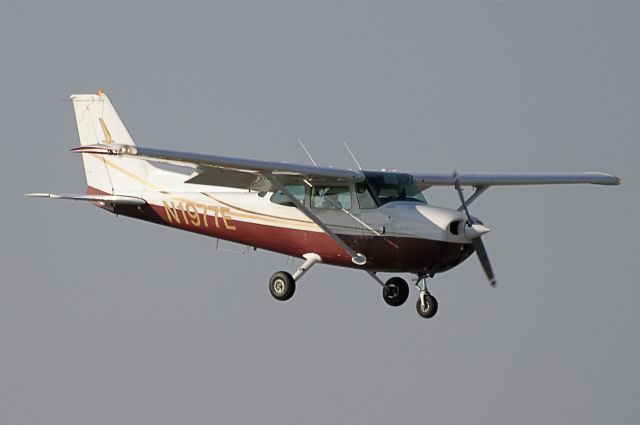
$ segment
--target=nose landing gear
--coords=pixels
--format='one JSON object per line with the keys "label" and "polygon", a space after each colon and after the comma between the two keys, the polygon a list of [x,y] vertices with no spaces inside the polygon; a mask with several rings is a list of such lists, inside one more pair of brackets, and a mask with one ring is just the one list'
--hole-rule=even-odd
{"label": "nose landing gear", "polygon": [[424,318],[431,318],[437,313],[438,307],[438,303],[435,297],[430,294],[427,288],[426,280],[428,277],[427,275],[423,275],[418,277],[418,281],[416,282],[416,286],[419,290],[419,296],[416,305],[416,309],[419,315]]}

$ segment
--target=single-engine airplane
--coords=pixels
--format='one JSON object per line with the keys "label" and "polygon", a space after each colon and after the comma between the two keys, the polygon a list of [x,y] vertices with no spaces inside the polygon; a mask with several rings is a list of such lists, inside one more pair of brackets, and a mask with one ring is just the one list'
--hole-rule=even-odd
{"label": "single-engine airplane", "polygon": [[[409,297],[409,284],[400,277],[392,277],[385,282],[376,273],[381,272],[415,274],[419,294],[415,307],[420,316],[429,318],[435,315],[439,304],[427,289],[427,279],[457,266],[475,252],[491,286],[497,282],[481,237],[490,230],[479,219],[471,215],[468,206],[491,186],[516,185],[573,184],[619,185],[621,180],[616,176],[595,172],[573,174],[505,173],[413,173],[359,170],[275,161],[255,160],[141,147],[137,146],[106,95],[99,90],[98,94],[71,95],[81,145],[70,151],[82,154],[88,188],[85,194],[28,194],[34,196],[87,201],[110,212],[300,258],[305,260],[294,273],[279,270],[269,279],[269,291],[279,301],[289,300],[294,294],[296,283],[314,264],[321,263],[361,269],[369,274],[382,288],[383,299],[389,306],[401,306]],[[461,205],[456,210],[428,204],[422,192],[434,186],[449,186],[457,190]],[[188,167],[191,173],[182,173],[157,165],[162,163]],[[472,195],[465,199],[461,186],[469,186],[475,189]]]}

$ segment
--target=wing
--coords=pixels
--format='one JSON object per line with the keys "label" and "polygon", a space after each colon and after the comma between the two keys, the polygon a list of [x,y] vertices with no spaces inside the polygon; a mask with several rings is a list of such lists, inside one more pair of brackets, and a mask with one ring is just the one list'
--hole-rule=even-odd
{"label": "wing", "polygon": [[[310,182],[360,182],[365,179],[362,172],[349,169],[309,165],[284,162],[229,157],[114,144],[100,144],[83,146],[72,149],[73,152],[125,156],[156,162],[197,168],[197,174],[186,181],[187,183],[213,185],[268,191],[276,189],[268,176],[276,176],[283,185],[306,180]],[[585,173],[457,173],[460,185],[482,188],[501,185],[590,184],[609,185],[620,185],[620,179],[613,175],[596,172]],[[420,190],[425,190],[433,186],[454,186],[453,173],[429,173],[415,172],[411,174]]]}
{"label": "wing", "polygon": [[[617,185],[621,182],[619,178],[613,175],[597,172],[586,172],[584,173],[459,173],[457,174],[460,185],[467,186],[473,186],[479,188],[486,188],[492,186],[517,185],[543,185],[566,184],[587,184],[610,185]],[[433,186],[454,186],[454,180],[453,173],[421,173],[410,173],[413,177],[420,190],[425,190]]]}
{"label": "wing", "polygon": [[326,167],[275,161],[269,161],[219,156],[140,147],[127,145],[106,144],[84,146],[73,148],[71,152],[126,156],[156,162],[185,166],[195,167],[198,173],[185,182],[188,183],[210,185],[269,191],[276,189],[270,177],[275,175],[279,182],[285,185],[305,180],[316,183],[324,181],[337,182],[359,182],[364,180],[364,176],[361,172],[343,168]]}

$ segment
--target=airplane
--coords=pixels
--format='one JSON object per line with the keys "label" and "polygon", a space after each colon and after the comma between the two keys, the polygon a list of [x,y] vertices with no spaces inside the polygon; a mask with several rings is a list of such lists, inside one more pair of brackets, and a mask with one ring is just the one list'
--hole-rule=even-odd
{"label": "airplane", "polygon": [[[302,259],[302,264],[292,273],[278,270],[269,280],[269,291],[276,300],[285,301],[292,297],[302,276],[318,263],[360,269],[369,274],[381,287],[383,300],[390,306],[398,307],[409,298],[409,283],[398,275],[383,282],[377,273],[412,274],[419,293],[416,303],[417,313],[424,318],[432,318],[438,310],[437,300],[427,289],[427,279],[456,267],[475,252],[490,284],[495,287],[496,279],[482,237],[491,230],[480,220],[469,213],[469,206],[491,186],[573,184],[617,185],[622,181],[613,175],[598,172],[576,173],[453,173],[371,171],[303,164],[192,153],[136,146],[106,94],[101,90],[96,94],[71,95],[80,142],[72,151],[82,155],[87,184],[86,194],[33,193],[26,196],[86,201],[112,213],[201,234]],[[429,204],[423,193],[431,187],[444,187],[456,189],[461,204],[456,210]],[[466,199],[461,186],[472,187],[475,191]],[[182,173],[162,164],[181,166]]]}

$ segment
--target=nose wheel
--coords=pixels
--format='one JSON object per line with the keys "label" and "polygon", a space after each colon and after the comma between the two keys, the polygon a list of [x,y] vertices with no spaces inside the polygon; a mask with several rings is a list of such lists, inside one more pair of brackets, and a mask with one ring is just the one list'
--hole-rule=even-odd
{"label": "nose wheel", "polygon": [[416,309],[419,315],[424,318],[432,318],[437,313],[438,307],[438,303],[435,297],[434,297],[428,292],[426,281],[427,277],[425,276],[420,278],[416,284],[419,290],[419,295],[418,299],[416,303]]}
{"label": "nose wheel", "polygon": [[436,298],[429,293],[425,293],[424,296],[420,296],[417,301],[416,305],[416,309],[419,315],[424,318],[432,318],[436,313],[438,309],[438,304]]}

